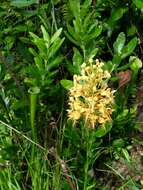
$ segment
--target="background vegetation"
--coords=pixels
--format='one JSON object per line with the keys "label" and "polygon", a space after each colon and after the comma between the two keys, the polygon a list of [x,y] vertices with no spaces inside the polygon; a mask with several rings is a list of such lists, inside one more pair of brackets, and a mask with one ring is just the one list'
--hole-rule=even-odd
{"label": "background vegetation", "polygon": [[[1,0],[0,5],[0,189],[3,190],[74,190],[107,190],[120,189],[139,190],[143,188],[143,167],[142,163],[143,155],[142,125],[143,119],[142,107],[143,97],[143,83],[142,71],[143,49],[143,4],[142,0],[48,0]],[[67,117],[69,90],[72,85],[73,75],[80,74],[80,67],[83,62],[87,62],[91,59],[98,59],[104,63],[104,69],[109,71],[112,76],[109,82],[109,86],[116,91],[115,98],[114,111],[112,115],[112,123],[106,125],[105,127],[95,126],[95,129],[86,129],[82,120],[74,128],[72,122]]]}

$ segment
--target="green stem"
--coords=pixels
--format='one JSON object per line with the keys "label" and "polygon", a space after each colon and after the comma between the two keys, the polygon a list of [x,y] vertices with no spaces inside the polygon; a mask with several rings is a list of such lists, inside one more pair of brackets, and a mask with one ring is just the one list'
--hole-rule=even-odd
{"label": "green stem", "polygon": [[88,179],[88,172],[89,166],[88,153],[86,153],[86,162],[84,166],[84,186],[83,190],[86,190],[87,189]]}
{"label": "green stem", "polygon": [[89,136],[89,131],[86,125],[84,126],[85,128],[84,127],[85,136],[86,140],[85,138],[86,144],[86,161],[84,167],[84,186],[83,190],[86,190],[87,188],[88,180],[88,176],[89,164],[89,160],[90,146],[89,139],[90,141]]}
{"label": "green stem", "polygon": [[37,138],[36,135],[37,137],[36,133],[35,124],[34,125],[35,119],[36,110],[37,98],[37,94],[30,94],[30,121],[31,123],[32,137],[35,142]]}
{"label": "green stem", "polygon": [[[35,126],[35,119],[36,111],[37,99],[39,92],[40,94],[40,89],[37,87],[33,87],[29,89],[30,97],[30,120],[31,124],[32,138],[33,141],[37,142],[37,132]],[[35,147],[33,144],[32,149],[32,156],[31,154],[32,163],[34,161]]]}

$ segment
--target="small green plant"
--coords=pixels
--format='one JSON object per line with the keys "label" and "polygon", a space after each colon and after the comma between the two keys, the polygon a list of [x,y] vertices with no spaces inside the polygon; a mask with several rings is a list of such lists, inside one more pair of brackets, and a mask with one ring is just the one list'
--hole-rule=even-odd
{"label": "small green plant", "polygon": [[89,171],[92,167],[96,159],[97,155],[95,151],[98,147],[100,143],[98,142],[97,138],[101,138],[110,130],[112,125],[111,120],[110,114],[111,116],[113,110],[112,108],[114,100],[113,92],[107,85],[108,81],[111,76],[109,72],[102,69],[104,64],[98,60],[96,60],[96,65],[91,58],[88,63],[84,63],[81,66],[81,75],[74,75],[73,80],[73,87],[70,87],[68,116],[70,120],[74,121],[74,125],[81,119],[84,121],[80,123],[81,131],[81,138],[83,141],[83,146],[85,153],[85,158],[83,172],[83,190],[89,189],[93,189],[96,187],[96,183],[89,185],[90,180]]}

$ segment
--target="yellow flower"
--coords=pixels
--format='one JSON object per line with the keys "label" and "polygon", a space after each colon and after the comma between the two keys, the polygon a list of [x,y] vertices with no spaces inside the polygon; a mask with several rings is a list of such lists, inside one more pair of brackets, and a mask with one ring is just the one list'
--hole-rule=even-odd
{"label": "yellow flower", "polygon": [[96,124],[104,125],[106,122],[111,120],[110,114],[111,115],[113,111],[112,107],[114,100],[114,91],[109,88],[107,83],[109,79],[111,76],[109,72],[102,69],[103,63],[98,60],[95,61],[95,65],[93,60],[89,60],[89,62],[87,63],[83,63],[81,66],[81,75],[74,75],[73,78],[73,82],[74,86],[70,89],[69,94],[69,104],[68,117],[75,122],[77,122],[81,117],[84,118],[86,124],[90,127],[94,128]]}

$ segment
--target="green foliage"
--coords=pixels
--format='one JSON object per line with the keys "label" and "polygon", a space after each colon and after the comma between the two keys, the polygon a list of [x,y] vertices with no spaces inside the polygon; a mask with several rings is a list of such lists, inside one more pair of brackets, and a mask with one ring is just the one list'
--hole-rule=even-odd
{"label": "green foliage", "polygon": [[86,60],[95,56],[98,50],[97,46],[96,48],[96,43],[95,39],[101,34],[102,30],[102,25],[98,23],[98,22],[95,17],[95,13],[92,9],[90,13],[90,9],[92,1],[91,0],[87,0],[82,4],[80,4],[80,1],[74,1],[70,0],[68,3],[70,9],[72,13],[73,19],[72,23],[67,22],[67,24],[66,24],[68,32],[66,30],[65,33],[66,35],[69,40],[76,45],[80,47],[84,56],[84,60]]}
{"label": "green foliage", "polygon": [[[104,172],[103,162],[110,161],[110,163],[123,157],[128,164],[132,163],[130,152],[131,148],[130,144],[132,137],[136,138],[137,129],[143,127],[137,127],[136,122],[140,103],[142,107],[142,90],[140,99],[138,94],[142,88],[139,75],[142,68],[142,22],[143,16],[142,11],[143,5],[142,0],[126,0],[122,2],[119,0],[99,0],[95,1],[89,0],[53,0],[49,1],[43,0],[1,0],[0,7],[0,156],[0,189],[4,190],[9,189],[13,190],[28,189],[38,190],[49,189],[59,190],[68,189],[82,189],[86,190],[105,189],[109,190],[113,187],[104,187],[104,182],[100,183],[97,176],[102,174],[94,170],[98,164]],[[77,75],[81,74],[81,65],[90,59],[97,59],[101,59],[104,63],[103,69],[108,70],[112,76],[108,83],[111,88],[116,90],[115,94],[114,111],[112,115],[112,123],[106,123],[104,127],[97,126],[93,129],[89,129],[82,120],[74,128],[72,122],[67,119],[68,99],[69,94],[68,90],[73,86],[73,75]],[[140,182],[134,183],[133,178],[125,180],[125,177],[119,187],[114,187],[117,189],[131,188],[140,189]],[[125,75],[127,71],[129,75],[127,79]],[[103,180],[107,174],[103,172]]]}
{"label": "green foliage", "polygon": [[116,40],[113,45],[114,50],[114,54],[112,62],[114,69],[116,70],[119,66],[122,60],[129,56],[134,50],[137,44],[137,40],[138,41],[136,37],[135,37],[129,41],[127,45],[125,45],[126,38],[124,33],[123,32],[119,34]]}
{"label": "green foliage", "polygon": [[10,4],[12,6],[20,8],[27,7],[34,4],[38,4],[39,2],[39,0],[27,0],[29,1],[25,0],[22,1],[18,0],[12,0]]}
{"label": "green foliage", "polygon": [[136,6],[136,7],[141,9],[142,7],[143,9],[143,2],[140,0],[133,0],[133,2]]}
{"label": "green foliage", "polygon": [[[33,48],[29,48],[29,51],[33,54],[35,63],[35,68],[31,67],[29,72],[33,73],[33,78],[35,79],[28,80],[30,79],[26,79],[26,82],[30,81],[30,83],[34,86],[36,85],[42,88],[43,87],[48,86],[52,81],[52,77],[54,77],[56,73],[56,70],[53,68],[55,68],[59,65],[62,60],[62,56],[57,56],[56,54],[59,49],[61,46],[64,40],[64,38],[60,39],[59,35],[61,34],[62,30],[62,29],[57,30],[53,35],[50,39],[50,37],[44,26],[41,26],[42,33],[43,35],[43,39],[39,38],[38,36],[33,33],[30,32],[30,34],[32,38],[33,43],[37,46],[38,50],[38,52],[36,52]],[[34,72],[33,70],[34,68]],[[36,73],[35,71],[36,69]]]}

